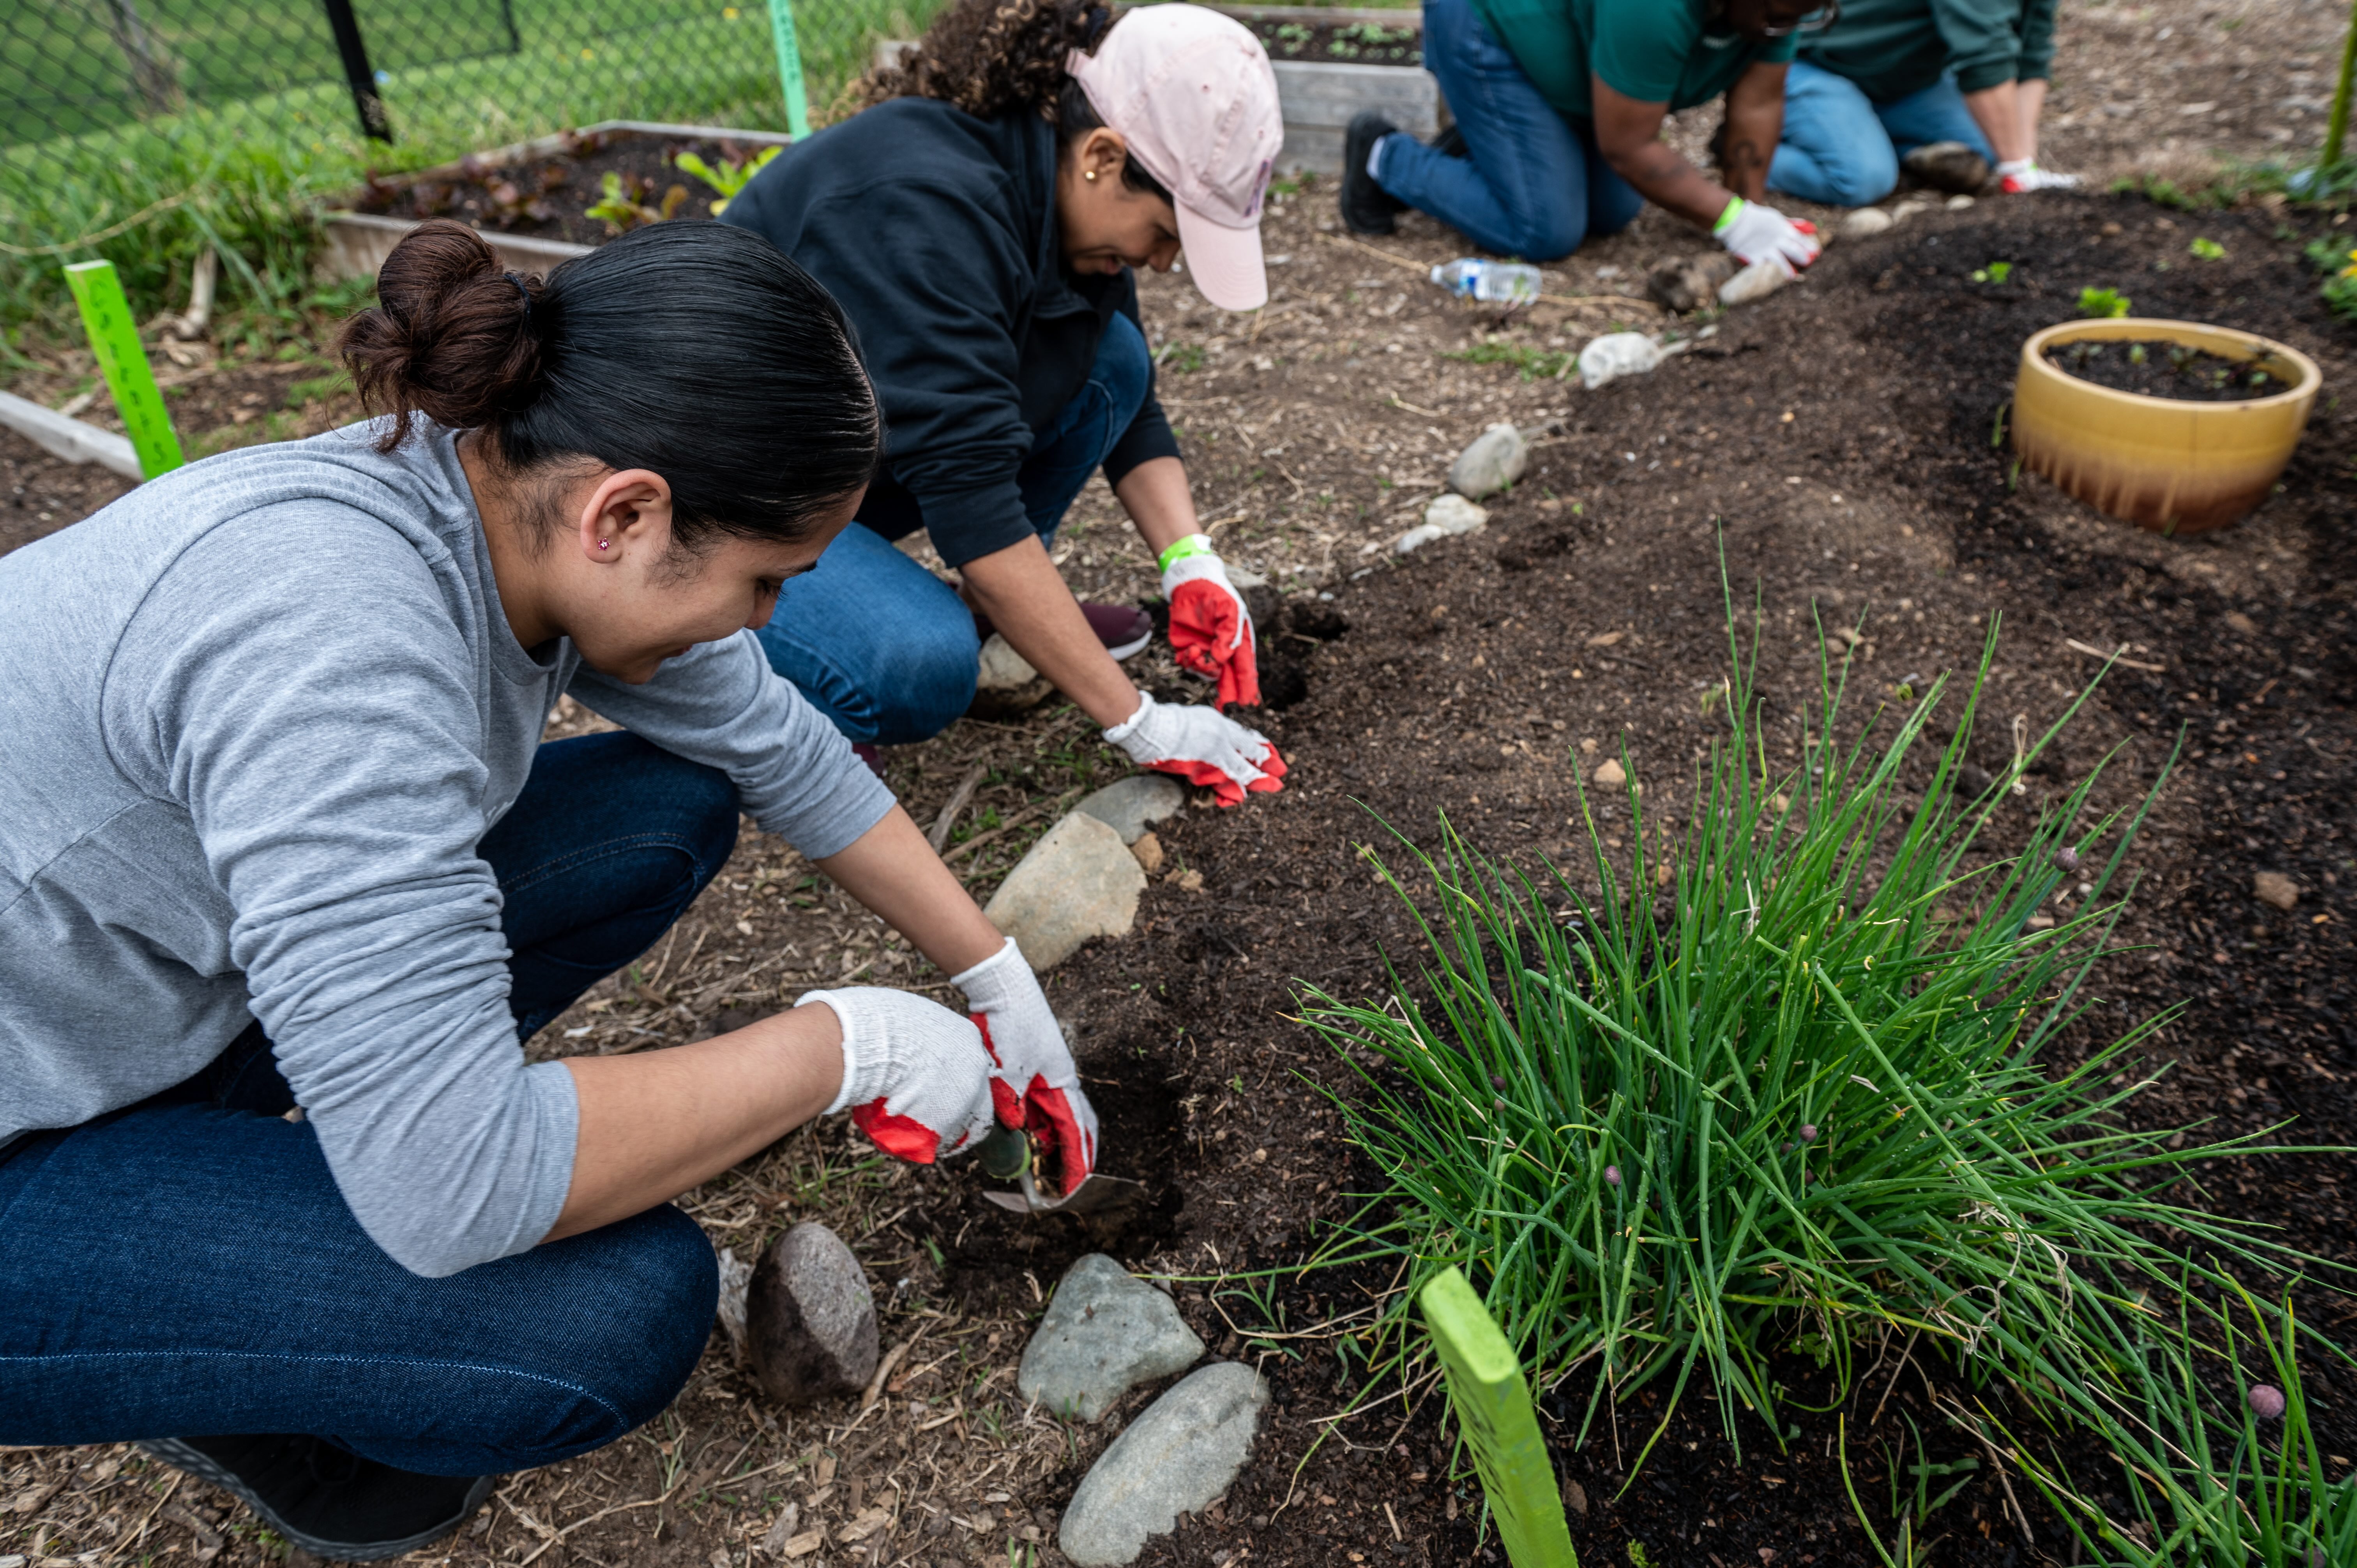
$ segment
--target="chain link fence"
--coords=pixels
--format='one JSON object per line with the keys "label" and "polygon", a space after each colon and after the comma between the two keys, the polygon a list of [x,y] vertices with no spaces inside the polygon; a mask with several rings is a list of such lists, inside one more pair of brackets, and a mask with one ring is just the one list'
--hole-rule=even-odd
{"label": "chain link fence", "polygon": [[[615,117],[777,131],[793,129],[770,0],[0,0],[0,320],[24,312],[65,261],[103,255],[116,262],[136,295],[164,289],[175,259],[210,244],[252,289],[285,293],[303,269],[308,210],[376,171],[414,168],[560,129]],[[810,119],[823,124],[881,38],[914,36],[943,0],[792,0],[785,38],[797,47]]]}

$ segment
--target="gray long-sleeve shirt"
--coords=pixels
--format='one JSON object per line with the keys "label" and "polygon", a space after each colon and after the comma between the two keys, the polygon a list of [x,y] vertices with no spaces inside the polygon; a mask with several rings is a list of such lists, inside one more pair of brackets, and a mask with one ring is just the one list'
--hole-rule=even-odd
{"label": "gray long-sleeve shirt", "polygon": [[390,1256],[417,1273],[438,1276],[532,1248],[556,1219],[571,1179],[577,1112],[569,1072],[524,1061],[510,1011],[500,890],[475,846],[522,789],[548,711],[563,692],[664,748],[728,772],[748,813],[815,859],[841,851],[883,818],[893,800],[832,727],[771,670],[751,632],[695,648],[637,687],[585,669],[568,640],[528,653],[510,632],[452,435],[432,428],[390,456],[373,451],[374,426],[355,426],[300,443],[222,455],[152,481],[77,526],[0,558],[0,1144],[27,1130],[70,1126],[187,1079],[258,1018],[358,1220]]}

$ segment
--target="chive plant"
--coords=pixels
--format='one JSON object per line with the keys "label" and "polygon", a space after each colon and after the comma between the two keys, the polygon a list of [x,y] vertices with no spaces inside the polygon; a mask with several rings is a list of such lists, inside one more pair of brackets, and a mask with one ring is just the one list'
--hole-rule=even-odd
{"label": "chive plant", "polygon": [[[2352,1358],[2300,1326],[2289,1301],[2270,1313],[2238,1288],[2215,1305],[2190,1293],[2181,1297],[2176,1330],[2148,1317],[2118,1391],[2126,1396],[2100,1428],[2120,1465],[2129,1518],[2119,1518],[2088,1496],[2063,1466],[2006,1436],[2017,1463],[2061,1514],[2092,1563],[2110,1568],[2314,1568],[2357,1563],[2357,1475],[2342,1461],[2335,1481],[2311,1423],[2300,1367],[2301,1346],[2348,1366]],[[2225,1385],[2222,1395],[2206,1385],[2203,1371]]]}
{"label": "chive plant", "polygon": [[[2121,811],[2093,804],[2102,767],[2034,811],[2022,777],[2079,704],[1975,793],[1960,782],[1996,637],[1996,626],[1947,743],[1925,738],[1950,692],[1901,689],[1846,742],[1843,679],[1826,671],[1792,759],[1778,767],[1739,647],[1723,710],[1728,729],[1700,770],[1688,826],[1657,832],[1632,792],[1631,864],[1616,865],[1582,796],[1596,892],[1557,870],[1530,875],[1482,856],[1447,827],[1436,855],[1401,842],[1438,896],[1435,912],[1415,914],[1429,956],[1415,986],[1395,968],[1380,1005],[1307,993],[1303,1015],[1365,1079],[1363,1094],[1339,1100],[1355,1137],[1387,1178],[1396,1218],[1372,1234],[1409,1259],[1409,1292],[1450,1265],[1464,1270],[1543,1386],[1596,1364],[1578,1441],[1640,1388],[1667,1388],[1649,1449],[1690,1387],[1706,1389],[1739,1453],[1742,1412],[1784,1433],[1778,1349],[1808,1350],[1848,1390],[1859,1348],[1889,1332],[1923,1337],[1976,1383],[2002,1378],[2038,1406],[2090,1420],[2127,1341],[2119,1307],[2189,1267],[2139,1230],[2165,1224],[2212,1258],[2265,1262],[2278,1250],[2245,1227],[2173,1203],[2166,1191],[2206,1149],[2171,1150],[2172,1129],[2130,1131],[2117,1113],[2149,1081],[2109,1082],[2166,1015],[2138,1024],[2071,1065],[2051,1058],[2063,1031],[2090,1015],[2089,979],[2123,911],[2109,891],[2159,785]],[[1992,856],[1979,846],[2003,830],[2027,838],[2018,854]]]}

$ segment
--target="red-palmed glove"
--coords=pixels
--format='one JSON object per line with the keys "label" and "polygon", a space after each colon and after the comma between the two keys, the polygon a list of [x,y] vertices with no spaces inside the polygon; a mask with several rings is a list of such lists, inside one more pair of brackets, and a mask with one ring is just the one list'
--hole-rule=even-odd
{"label": "red-palmed glove", "polygon": [[1182,538],[1159,554],[1162,592],[1170,607],[1169,634],[1175,660],[1181,667],[1218,681],[1214,707],[1236,704],[1257,707],[1262,701],[1256,669],[1255,632],[1248,609],[1206,534],[1198,532]]}
{"label": "red-palmed glove", "polygon": [[1011,1127],[1052,1137],[1060,1155],[1063,1190],[1069,1197],[1093,1169],[1098,1147],[1098,1119],[1080,1085],[1076,1068],[1061,1029],[1030,966],[1010,936],[997,953],[952,978],[966,997],[971,1015],[996,1066],[990,1085],[998,1120]]}
{"label": "red-palmed glove", "polygon": [[1287,768],[1271,742],[1256,732],[1205,706],[1158,703],[1150,693],[1140,693],[1140,708],[1125,722],[1103,732],[1106,740],[1123,748],[1139,766],[1171,773],[1193,784],[1212,789],[1220,806],[1241,804],[1246,792],[1276,792]]}
{"label": "red-palmed glove", "polygon": [[825,1113],[849,1109],[856,1124],[884,1152],[914,1164],[929,1164],[967,1149],[988,1133],[993,1122],[992,1060],[974,1023],[925,998],[887,988],[854,987],[807,993],[795,1005],[824,1004],[835,1012],[841,1026],[844,1066],[842,1086]]}
{"label": "red-palmed glove", "polygon": [[1822,248],[1813,223],[1792,220],[1771,207],[1733,197],[1713,227],[1713,233],[1727,250],[1748,264],[1772,258],[1791,276],[1817,259]]}

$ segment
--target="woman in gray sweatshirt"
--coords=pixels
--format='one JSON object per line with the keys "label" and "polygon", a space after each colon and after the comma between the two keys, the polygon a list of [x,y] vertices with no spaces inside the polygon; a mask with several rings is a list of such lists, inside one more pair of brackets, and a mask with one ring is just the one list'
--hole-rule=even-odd
{"label": "woman in gray sweatshirt", "polygon": [[[447,1533],[480,1505],[493,1476],[608,1444],[669,1403],[708,1336],[716,1285],[711,1247],[669,1201],[816,1115],[844,1109],[888,1152],[924,1164],[973,1144],[999,1115],[1049,1136],[1074,1187],[1094,1161],[1095,1122],[1038,982],[845,740],[770,668],[753,631],[855,513],[877,457],[877,408],[839,310],[791,261],[744,231],[678,221],[631,234],[539,280],[507,274],[472,230],[429,223],[395,249],[342,351],[377,420],[304,442],[224,454],[154,480],[79,525],[0,559],[0,1444],[132,1441],[245,1498],[285,1537],[325,1557],[390,1557]],[[726,860],[740,811],[785,837],[963,985],[974,1021],[907,993],[841,988],[733,1033],[672,1049],[527,1064],[521,1041],[656,940]],[[566,692],[623,731],[541,746],[546,715]]]}

